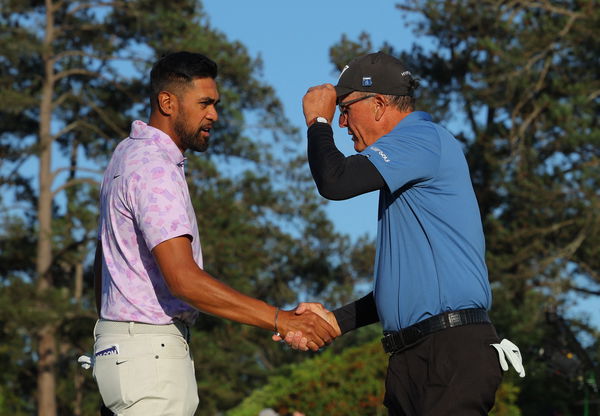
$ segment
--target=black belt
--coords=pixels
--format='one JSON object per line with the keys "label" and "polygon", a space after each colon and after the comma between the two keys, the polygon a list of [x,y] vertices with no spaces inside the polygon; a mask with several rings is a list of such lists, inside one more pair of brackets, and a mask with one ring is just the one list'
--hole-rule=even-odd
{"label": "black belt", "polygon": [[464,310],[452,311],[430,317],[399,331],[389,332],[384,332],[384,336],[381,340],[385,352],[390,354],[398,352],[416,342],[420,339],[430,334],[449,328],[472,324],[492,323],[485,309],[466,309]]}

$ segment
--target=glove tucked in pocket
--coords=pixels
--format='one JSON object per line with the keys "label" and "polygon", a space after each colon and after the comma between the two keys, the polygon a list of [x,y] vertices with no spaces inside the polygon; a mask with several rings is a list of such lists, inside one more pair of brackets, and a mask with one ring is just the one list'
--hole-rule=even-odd
{"label": "glove tucked in pocket", "polygon": [[501,367],[503,371],[508,371],[509,367],[508,362],[509,362],[517,372],[521,378],[525,377],[525,372],[522,361],[522,357],[519,348],[513,343],[507,339],[503,339],[499,344],[489,344],[496,349],[498,354]]}

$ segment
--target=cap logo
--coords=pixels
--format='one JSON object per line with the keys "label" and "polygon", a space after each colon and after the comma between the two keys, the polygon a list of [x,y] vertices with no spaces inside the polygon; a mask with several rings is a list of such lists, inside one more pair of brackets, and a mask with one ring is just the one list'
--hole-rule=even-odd
{"label": "cap logo", "polygon": [[350,66],[346,65],[345,66],[342,70],[338,78],[338,84],[339,82],[339,81],[341,78],[343,74],[349,67]]}
{"label": "cap logo", "polygon": [[410,71],[405,71],[401,73],[401,76],[408,76],[406,75],[410,76],[412,75]]}
{"label": "cap logo", "polygon": [[372,80],[370,76],[367,76],[362,78],[362,86],[364,87],[368,87],[372,86]]}

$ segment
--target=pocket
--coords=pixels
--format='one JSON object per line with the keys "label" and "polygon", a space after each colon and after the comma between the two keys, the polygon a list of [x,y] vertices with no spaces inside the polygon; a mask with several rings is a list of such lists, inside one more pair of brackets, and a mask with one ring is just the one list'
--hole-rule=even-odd
{"label": "pocket", "polygon": [[93,378],[96,380],[104,405],[113,411],[118,413],[124,407],[123,402],[121,382],[120,369],[117,363],[117,356],[103,356],[99,357],[96,357],[93,369]]}
{"label": "pocket", "polygon": [[[151,348],[147,342],[133,342],[120,340],[119,354],[101,355],[95,357],[95,364],[93,370],[93,376],[96,381],[105,406],[115,413],[119,413],[144,397],[148,396],[156,386],[157,371],[155,354],[151,354]],[[96,350],[101,352],[101,347]]]}
{"label": "pocket", "polygon": [[127,408],[145,397],[152,395],[157,384],[157,358],[153,355],[145,355],[137,357],[124,358],[116,362],[118,368],[122,385],[122,392],[123,402]]}
{"label": "pocket", "polygon": [[158,338],[156,347],[155,345],[155,350],[160,359],[176,358],[177,359],[184,358],[189,356],[189,347],[186,341],[182,337],[178,336],[166,336]]}

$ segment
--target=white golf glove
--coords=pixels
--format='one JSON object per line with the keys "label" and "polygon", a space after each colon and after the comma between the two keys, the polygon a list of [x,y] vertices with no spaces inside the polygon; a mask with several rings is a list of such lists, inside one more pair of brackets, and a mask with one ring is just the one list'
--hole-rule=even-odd
{"label": "white golf glove", "polygon": [[86,370],[91,369],[89,368],[93,367],[93,363],[92,359],[89,355],[85,355],[85,354],[79,357],[77,361],[81,366],[83,368]]}
{"label": "white golf glove", "polygon": [[522,357],[519,348],[513,343],[507,339],[503,339],[499,344],[489,344],[496,349],[498,354],[501,367],[503,371],[507,371],[509,368],[508,361],[517,372],[521,378],[525,377],[525,372],[522,361]]}

